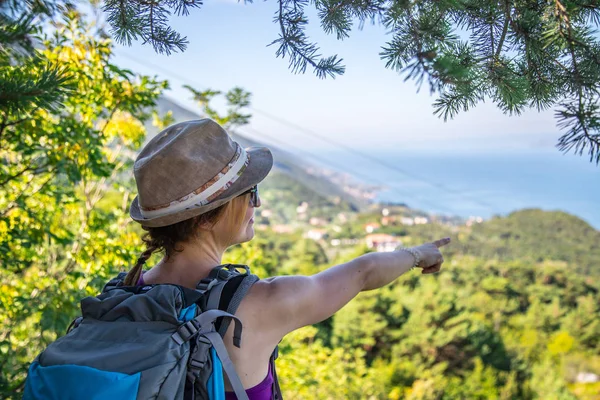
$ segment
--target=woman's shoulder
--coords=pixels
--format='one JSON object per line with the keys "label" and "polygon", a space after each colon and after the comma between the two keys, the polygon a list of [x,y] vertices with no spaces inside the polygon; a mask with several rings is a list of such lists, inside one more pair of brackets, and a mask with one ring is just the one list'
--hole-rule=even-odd
{"label": "woman's shoulder", "polygon": [[277,276],[259,280],[251,288],[240,306],[240,311],[249,319],[249,324],[255,324],[264,330],[273,332],[273,336],[278,341],[286,334],[290,332],[290,327],[296,327],[301,313],[305,312],[304,307],[307,288],[313,285],[311,277],[297,275],[299,276]]}
{"label": "woman's shoulder", "polygon": [[244,326],[253,331],[261,331],[265,335],[271,337],[276,344],[283,336],[278,327],[278,321],[280,321],[279,310],[283,305],[280,299],[277,298],[277,294],[274,287],[274,278],[261,279],[254,283],[247,293],[240,305],[236,314],[240,317]]}
{"label": "woman's shoulder", "polygon": [[285,307],[285,303],[289,301],[293,301],[295,291],[294,288],[302,284],[307,277],[297,276],[275,276],[264,279],[260,279],[252,285],[246,296],[247,304],[251,306],[261,307],[264,311],[271,309],[275,311]]}

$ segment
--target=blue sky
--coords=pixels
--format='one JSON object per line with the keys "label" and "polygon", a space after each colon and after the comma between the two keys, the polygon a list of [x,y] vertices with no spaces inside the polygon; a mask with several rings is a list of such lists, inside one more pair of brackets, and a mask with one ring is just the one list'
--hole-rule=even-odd
{"label": "blue sky", "polygon": [[[369,151],[383,148],[430,149],[434,152],[453,149],[483,151],[510,149],[552,148],[560,135],[551,110],[541,113],[531,109],[520,116],[507,117],[491,103],[484,103],[446,123],[432,114],[434,99],[425,85],[418,94],[414,81],[405,82],[397,72],[386,69],[379,53],[387,38],[384,27],[367,25],[363,30],[355,29],[348,40],[338,42],[334,35],[324,34],[314,13],[308,29],[309,36],[319,44],[323,55],[337,54],[344,59],[347,73],[334,79],[321,80],[309,69],[305,74],[294,75],[288,67],[288,60],[275,57],[276,46],[266,46],[278,36],[278,25],[272,22],[277,4],[273,2],[258,2],[246,5],[229,0],[209,2],[186,17],[172,19],[172,26],[188,38],[190,43],[186,51],[168,56],[156,54],[151,46],[134,43],[131,48],[117,45],[115,63],[139,72],[169,79],[173,88],[168,95],[181,104],[191,108],[195,106],[186,90],[180,88],[184,82],[201,89],[208,88],[225,90],[239,85],[253,94],[253,107],[353,147]],[[250,126],[259,140],[261,133],[301,148],[329,146],[308,137],[298,131],[255,112]],[[160,71],[155,66],[185,78],[186,82]]]}

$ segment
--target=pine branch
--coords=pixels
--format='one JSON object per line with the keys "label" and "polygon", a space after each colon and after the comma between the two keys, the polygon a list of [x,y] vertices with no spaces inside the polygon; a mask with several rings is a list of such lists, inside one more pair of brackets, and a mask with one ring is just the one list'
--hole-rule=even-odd
{"label": "pine branch", "polygon": [[168,25],[169,17],[173,12],[179,16],[185,16],[189,14],[191,8],[199,8],[202,4],[202,0],[167,0],[163,1],[149,0],[106,0],[102,10],[107,13],[107,21],[111,27],[111,33],[118,43],[129,45],[135,40],[141,39],[143,44],[150,43],[156,52],[169,55],[174,51],[185,51],[188,43],[187,38],[182,36]]}
{"label": "pine branch", "polygon": [[111,28],[111,34],[118,43],[131,46],[132,41],[136,40],[143,35],[142,30],[144,23],[143,19],[139,15],[136,8],[132,2],[128,0],[106,0],[103,7],[103,11],[107,14],[107,21]]}
{"label": "pine branch", "polygon": [[[493,56],[491,57],[488,58],[492,59],[495,52],[494,47],[494,27],[493,22],[491,22],[489,28],[489,32],[490,38],[489,42],[490,48],[490,54]],[[491,17],[490,19],[493,21],[493,20]]]}
{"label": "pine branch", "polygon": [[333,1],[324,0],[315,2],[319,17],[321,21],[321,26],[325,33],[329,34],[335,32],[338,40],[342,40],[349,37],[349,33],[352,27],[352,14],[350,13],[348,5],[351,5],[351,0]]}
{"label": "pine branch", "polygon": [[491,96],[496,103],[496,105],[506,113],[510,115],[515,114],[519,115],[527,104],[527,81],[516,74],[512,70],[509,63],[497,63],[489,72],[489,77],[491,81],[491,89],[490,87]]}
{"label": "pine branch", "polygon": [[414,6],[410,3],[402,3],[403,14],[395,10],[387,14],[384,23],[389,27],[393,27],[395,36],[392,41],[387,43],[380,55],[386,62],[386,67],[391,67],[406,75],[404,80],[415,79],[418,90],[427,78],[431,93],[440,91],[444,84],[456,84],[465,79],[467,75],[464,63],[455,53],[459,51],[458,39],[447,19],[449,15],[443,5],[435,3],[425,8]]}
{"label": "pine branch", "polygon": [[61,14],[74,7],[71,1],[67,0],[0,0],[0,66],[14,64],[14,58],[21,56],[33,56],[35,40],[39,39],[36,35],[41,32],[43,26],[48,20],[52,21],[56,16]]}
{"label": "pine branch", "polygon": [[573,150],[575,154],[583,155],[584,151],[587,149],[591,161],[600,164],[600,107],[597,100],[590,99],[581,102],[575,99],[575,101],[561,103],[562,109],[557,110],[555,114],[558,120],[558,127],[569,131],[561,137],[557,146],[560,151],[567,152]]}
{"label": "pine branch", "polygon": [[191,8],[197,8],[202,5],[202,1],[192,0],[165,0],[170,8],[174,9],[175,14],[178,16],[188,16]]}
{"label": "pine branch", "polygon": [[494,58],[497,59],[499,58],[503,48],[504,43],[508,29],[510,17],[510,9],[508,4],[506,0],[504,1],[505,11],[505,19],[502,32],[496,52]]}
{"label": "pine branch", "polygon": [[434,114],[446,121],[455,117],[460,111],[466,111],[475,106],[478,102],[484,100],[479,89],[484,85],[481,82],[475,86],[469,85],[458,85],[445,90],[441,93],[438,99],[434,103]]}
{"label": "pine branch", "polygon": [[21,55],[22,56],[32,55],[34,50],[31,36],[35,29],[34,22],[35,16],[25,14],[17,19],[13,19],[5,15],[0,14],[0,65],[4,66],[9,65],[13,57]]}
{"label": "pine branch", "polygon": [[64,97],[76,87],[65,70],[57,66],[47,65],[39,65],[39,60],[31,61],[16,67],[5,67],[0,70],[0,109],[7,115],[20,115],[35,107],[40,107],[45,109],[54,110],[60,105]]}
{"label": "pine branch", "polygon": [[595,132],[600,132],[600,125],[599,121],[600,111],[596,100],[590,99],[586,102],[585,96],[583,90],[584,83],[579,69],[578,60],[575,53],[575,37],[570,19],[565,6],[562,4],[561,0],[554,0],[556,16],[559,21],[559,31],[560,35],[566,38],[568,51],[571,57],[571,61],[574,75],[574,83],[576,87],[576,97],[575,104],[571,103],[567,104],[563,103],[563,109],[557,111],[556,115],[559,120],[559,127],[569,129],[569,132],[561,137],[559,140],[558,148],[566,152],[573,149],[582,156],[584,150],[589,147],[590,160],[600,164],[600,133],[592,133]]}
{"label": "pine branch", "polygon": [[322,58],[318,48],[314,43],[310,43],[304,31],[305,27],[308,22],[303,10],[306,0],[279,0],[279,9],[276,15],[275,21],[279,23],[280,29],[280,38],[274,41],[269,45],[280,44],[275,56],[285,58],[287,55],[290,59],[290,67],[293,73],[304,73],[308,65],[312,66],[316,74],[320,78],[325,78],[328,76],[333,78],[337,75],[342,75],[345,71],[345,67],[341,64],[343,60],[334,56]]}
{"label": "pine branch", "polygon": [[314,2],[321,22],[321,26],[325,32],[329,34],[335,32],[338,40],[342,40],[349,37],[349,34],[352,28],[354,19],[358,20],[360,29],[364,26],[364,22],[368,20],[374,23],[377,18],[381,20],[386,9],[386,1],[382,0],[365,1],[363,0],[318,0]]}

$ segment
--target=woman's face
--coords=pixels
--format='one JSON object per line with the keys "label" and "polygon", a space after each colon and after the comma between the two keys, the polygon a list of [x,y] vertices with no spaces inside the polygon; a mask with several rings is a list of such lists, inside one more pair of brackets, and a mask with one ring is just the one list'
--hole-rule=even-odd
{"label": "woman's face", "polygon": [[225,222],[226,218],[218,221],[212,229],[217,237],[233,237],[232,242],[227,245],[229,246],[250,241],[254,236],[254,210],[262,205],[259,197],[255,208],[249,198],[250,196],[246,195],[245,198],[248,198],[248,205],[245,213],[242,218],[241,225],[236,224],[239,228],[238,232],[233,235],[226,230],[230,229]]}
{"label": "woman's face", "polygon": [[[254,213],[255,209],[249,200],[249,203],[241,227],[240,231],[239,236],[236,241],[236,244],[246,242],[251,240],[254,236]],[[261,203],[260,204],[260,197],[258,201],[257,207],[260,207]]]}

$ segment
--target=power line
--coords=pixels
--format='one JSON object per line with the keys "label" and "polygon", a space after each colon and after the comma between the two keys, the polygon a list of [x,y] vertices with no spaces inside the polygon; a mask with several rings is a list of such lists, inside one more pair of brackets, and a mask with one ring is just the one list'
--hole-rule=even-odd
{"label": "power line", "polygon": [[386,162],[380,159],[328,138],[311,130],[280,118],[269,113],[252,107],[248,108],[252,110],[282,124],[299,130],[310,136],[318,138],[323,141],[339,147],[353,154],[357,155],[402,174],[409,178],[419,180],[424,182],[431,186],[446,192],[451,193],[470,200],[486,208],[493,210],[493,206],[478,199],[470,198],[461,192],[447,187],[438,183],[430,181],[428,179],[413,173],[408,172]]}
{"label": "power line", "polygon": [[[248,109],[264,116],[283,125],[297,130],[305,134],[319,139],[325,142],[333,145],[385,167],[412,179],[420,181],[442,191],[461,197],[489,210],[493,211],[494,207],[490,204],[479,199],[475,198],[436,182],[432,181],[417,174],[406,171],[394,165],[388,163],[368,154],[362,152],[317,133],[309,129],[251,106]],[[147,61],[141,62],[136,58],[120,51],[115,51],[123,56],[137,63],[151,68],[189,84],[193,84],[199,88],[205,87],[200,83]],[[374,181],[373,177],[368,177],[367,181]],[[345,165],[344,167],[335,167],[337,168],[348,169]],[[388,187],[393,185],[386,184]]]}

